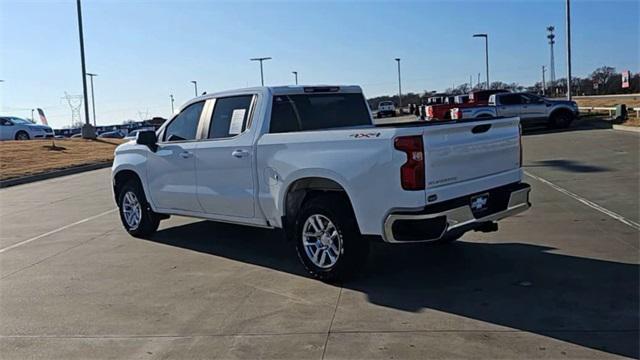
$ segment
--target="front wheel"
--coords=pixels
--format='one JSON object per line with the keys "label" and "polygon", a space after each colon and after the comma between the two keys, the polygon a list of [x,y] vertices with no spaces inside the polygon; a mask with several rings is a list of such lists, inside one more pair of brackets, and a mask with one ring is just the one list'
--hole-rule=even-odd
{"label": "front wheel", "polygon": [[559,112],[555,114],[554,113],[550,120],[550,124],[552,128],[558,128],[560,129],[569,127],[572,121],[572,117],[569,113],[565,112]]}
{"label": "front wheel", "polygon": [[15,140],[23,141],[26,140],[30,140],[30,137],[28,133],[24,131],[19,131],[15,136]]}
{"label": "front wheel", "polygon": [[118,197],[118,202],[120,217],[123,225],[129,234],[136,237],[144,237],[150,235],[156,231],[159,226],[160,216],[152,211],[147,201],[141,186],[137,181],[130,181],[122,187]]}
{"label": "front wheel", "polygon": [[345,280],[356,274],[366,261],[369,250],[369,243],[359,232],[354,214],[348,202],[341,196],[332,194],[316,196],[305,202],[296,219],[294,233],[297,253],[300,260],[309,273],[314,277],[324,281],[338,281]]}

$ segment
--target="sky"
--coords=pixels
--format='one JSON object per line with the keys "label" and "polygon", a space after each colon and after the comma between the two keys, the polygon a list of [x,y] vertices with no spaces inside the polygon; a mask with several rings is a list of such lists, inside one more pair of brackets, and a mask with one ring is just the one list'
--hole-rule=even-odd
{"label": "sky", "polygon": [[[541,80],[541,65],[549,65],[549,48],[546,37],[546,26],[556,25],[556,78],[566,75],[565,39],[565,1],[376,1],[132,1],[82,0],[87,72],[98,73],[94,80],[97,124],[118,124],[128,119],[171,115],[170,93],[174,95],[176,108],[194,96],[193,80],[198,80],[198,92],[211,92],[260,85],[259,63],[248,61],[254,57],[269,56],[273,59],[264,63],[265,85],[288,85],[294,82],[292,71],[298,71],[300,84],[354,84],[362,86],[367,97],[396,94],[398,90],[396,57],[401,58],[402,93],[449,88],[485,76],[484,40],[471,37],[473,33],[489,33],[490,81],[516,82],[526,86]],[[30,117],[32,108],[43,108],[51,125],[58,128],[71,124],[71,110],[63,98],[66,92],[73,95],[82,94],[82,77],[75,1],[50,1],[0,0],[0,80],[0,114]],[[571,0],[573,76],[586,76],[599,66],[608,65],[620,70],[640,71],[639,46],[639,1],[599,1]]]}

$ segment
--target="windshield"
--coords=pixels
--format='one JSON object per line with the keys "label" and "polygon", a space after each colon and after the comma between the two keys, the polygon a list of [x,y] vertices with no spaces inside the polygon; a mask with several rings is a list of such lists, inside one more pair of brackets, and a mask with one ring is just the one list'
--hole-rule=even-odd
{"label": "windshield", "polygon": [[19,118],[10,118],[13,123],[16,124],[33,124],[33,123],[27,120]]}

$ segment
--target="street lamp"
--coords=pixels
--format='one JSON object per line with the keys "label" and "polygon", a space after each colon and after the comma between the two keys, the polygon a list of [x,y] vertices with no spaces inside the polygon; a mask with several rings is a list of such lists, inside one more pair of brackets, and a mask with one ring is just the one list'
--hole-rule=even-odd
{"label": "street lamp", "polygon": [[485,40],[485,52],[486,72],[486,82],[487,88],[488,90],[490,86],[489,77],[489,68],[488,47],[488,34],[484,33],[479,33],[481,34],[474,34],[473,37],[484,38]]}
{"label": "street lamp", "polygon": [[566,0],[566,31],[567,35],[566,40],[567,64],[567,100],[572,100],[571,87],[571,78],[572,74],[571,67],[571,37],[570,14],[570,0]]}
{"label": "street lamp", "polygon": [[402,97],[401,90],[401,74],[400,63],[401,59],[399,58],[395,58],[395,60],[397,63],[398,78],[399,96],[399,108],[402,108],[402,102],[401,95]]}
{"label": "street lamp", "polygon": [[86,75],[90,77],[91,89],[92,101],[92,105],[93,117],[94,127],[96,126],[96,122],[95,105],[94,91],[93,78],[98,75],[94,73],[87,73]]}
{"label": "street lamp", "polygon": [[296,71],[292,71],[292,75],[293,73],[295,77],[295,84],[298,85],[298,72]]}
{"label": "street lamp", "polygon": [[261,85],[264,86],[263,67],[263,61],[273,59],[270,57],[262,57],[260,58],[251,58],[250,61],[259,61],[260,63]]}
{"label": "street lamp", "polygon": [[197,81],[194,80],[190,82],[194,84],[195,97],[197,97],[198,96]]}
{"label": "street lamp", "polygon": [[81,60],[83,87],[84,108],[85,112],[85,123],[82,128],[81,132],[83,138],[88,139],[96,139],[95,129],[91,126],[89,118],[88,97],[87,93],[86,72],[84,45],[82,22],[81,1],[77,0],[77,7],[78,23],[79,37]]}
{"label": "street lamp", "polygon": [[173,94],[170,94],[171,108],[171,114],[173,115],[175,111],[174,108],[174,98]]}

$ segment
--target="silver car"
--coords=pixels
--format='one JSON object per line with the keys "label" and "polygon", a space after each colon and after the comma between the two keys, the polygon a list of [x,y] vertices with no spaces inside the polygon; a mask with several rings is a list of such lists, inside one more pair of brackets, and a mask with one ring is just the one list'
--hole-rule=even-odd
{"label": "silver car", "polygon": [[18,117],[4,116],[0,118],[0,140],[24,140],[37,139],[50,138],[54,137],[54,133],[51,127],[43,125],[39,125]]}

